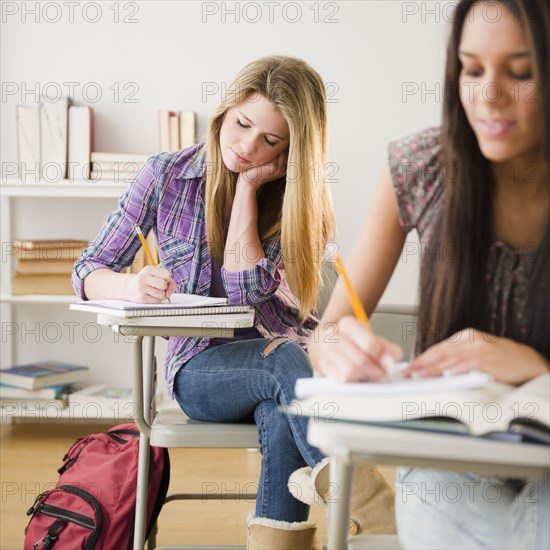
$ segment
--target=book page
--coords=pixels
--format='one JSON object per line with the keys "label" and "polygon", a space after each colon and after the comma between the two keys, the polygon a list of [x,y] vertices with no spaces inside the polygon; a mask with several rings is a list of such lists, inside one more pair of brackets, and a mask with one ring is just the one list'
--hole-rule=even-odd
{"label": "book page", "polygon": [[450,376],[443,376],[423,378],[410,378],[403,376],[403,372],[408,365],[407,361],[397,364],[394,371],[379,381],[370,381],[354,383],[340,382],[330,377],[322,377],[304,378],[297,380],[295,391],[297,398],[302,399],[316,394],[351,395],[367,396],[371,395],[418,394],[422,392],[456,391],[464,389],[482,387],[492,382],[493,378],[489,374],[479,371],[471,371],[467,373]]}
{"label": "book page", "polygon": [[509,425],[514,421],[519,421],[523,420],[539,422],[550,427],[550,374],[535,377],[507,394],[500,399],[498,404],[503,417]]}
{"label": "book page", "polygon": [[188,308],[208,306],[225,305],[228,303],[227,298],[202,296],[191,294],[175,293],[170,296],[170,303],[166,300],[158,304],[137,303],[124,300],[91,300],[79,302],[80,305],[100,306],[127,311],[135,309],[148,309],[153,310],[157,309]]}
{"label": "book page", "polygon": [[[550,425],[550,374],[538,377],[517,388],[507,384],[492,382],[465,388],[449,388],[436,391],[437,384],[456,383],[461,384],[469,380],[462,375],[446,378],[440,377],[432,379],[433,386],[427,391],[418,391],[421,386],[414,383],[428,381],[427,379],[411,380],[409,384],[398,382],[394,392],[382,391],[388,387],[389,382],[379,383],[345,384],[322,378],[308,379],[316,383],[302,385],[303,399],[291,404],[289,410],[298,409],[301,414],[309,414],[327,421],[345,420],[370,423],[392,423],[395,427],[401,423],[408,423],[409,427],[420,428],[419,419],[432,419],[423,429],[431,429],[435,427],[446,431],[445,418],[460,421],[472,435],[507,432],[512,421],[522,419],[539,422],[546,426]],[[476,378],[470,377],[470,382],[474,382]],[[458,431],[454,428],[448,431]]]}

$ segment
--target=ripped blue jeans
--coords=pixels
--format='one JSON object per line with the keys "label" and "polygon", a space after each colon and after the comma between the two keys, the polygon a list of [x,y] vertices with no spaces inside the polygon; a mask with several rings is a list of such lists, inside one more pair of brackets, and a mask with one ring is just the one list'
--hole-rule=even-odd
{"label": "ripped blue jeans", "polygon": [[324,458],[320,451],[306,442],[307,417],[283,415],[276,409],[280,405],[287,405],[294,397],[294,387],[297,379],[312,376],[312,370],[306,353],[298,344],[289,340],[273,343],[277,347],[268,351],[264,350],[273,340],[265,339],[252,339],[233,342],[204,350],[185,364],[176,375],[174,388],[176,400],[187,415],[197,420],[223,422],[255,422],[257,426],[262,460],[255,516],[291,522],[308,520],[309,506],[295,499],[288,490],[287,485],[290,474],[297,469],[307,465],[313,467]]}

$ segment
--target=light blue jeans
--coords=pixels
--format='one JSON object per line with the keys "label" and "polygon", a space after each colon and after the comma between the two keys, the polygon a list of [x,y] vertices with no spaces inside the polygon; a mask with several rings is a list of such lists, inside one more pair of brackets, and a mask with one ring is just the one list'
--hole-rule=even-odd
{"label": "light blue jeans", "polygon": [[287,485],[290,474],[297,469],[307,465],[313,467],[324,458],[320,451],[306,442],[307,417],[283,415],[276,409],[280,405],[289,404],[295,396],[294,387],[297,379],[312,376],[312,370],[306,353],[299,345],[287,339],[265,355],[264,348],[272,341],[268,339],[253,339],[233,342],[204,350],[185,364],[176,375],[174,388],[176,400],[188,416],[197,420],[223,422],[255,422],[258,428],[260,448],[262,460],[255,516],[291,522],[308,520],[309,506],[295,499],[288,490]]}
{"label": "light blue jeans", "polygon": [[397,525],[401,547],[408,549],[550,549],[549,500],[549,481],[548,472],[540,479],[531,481],[506,479],[468,474],[413,468],[399,468],[396,485],[396,505]]}

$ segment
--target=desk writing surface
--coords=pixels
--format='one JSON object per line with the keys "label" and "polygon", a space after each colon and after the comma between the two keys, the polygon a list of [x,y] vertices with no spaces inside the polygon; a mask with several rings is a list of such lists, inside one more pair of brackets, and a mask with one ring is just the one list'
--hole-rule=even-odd
{"label": "desk writing surface", "polygon": [[538,470],[550,467],[550,447],[544,445],[521,443],[513,443],[470,436],[428,432],[391,427],[382,427],[354,422],[332,421],[306,414],[311,417],[308,427],[308,441],[329,455],[351,456],[355,454],[368,456],[370,461],[380,464],[404,465],[464,471],[474,471],[494,475],[510,475],[515,472],[520,475],[532,470]]}
{"label": "desk writing surface", "polygon": [[129,318],[121,317],[109,314],[97,314],[96,322],[101,325],[108,326],[114,332],[126,336],[134,336],[138,337],[149,336],[161,336],[165,337],[174,336],[180,336],[206,338],[208,337],[233,338],[235,329],[253,327],[254,313],[252,312],[204,315],[164,316]]}
{"label": "desk writing surface", "polygon": [[101,325],[113,326],[114,325],[143,327],[200,328],[216,327],[225,328],[248,328],[253,326],[254,318],[254,312],[248,312],[246,313],[216,314],[210,315],[161,316],[128,318],[104,314],[97,314],[97,323]]}
{"label": "desk writing surface", "polygon": [[492,477],[515,478],[526,478],[529,483],[536,483],[550,467],[550,446],[492,440],[466,435],[428,432],[397,427],[374,426],[363,422],[353,422],[329,418],[334,411],[322,411],[298,400],[288,407],[287,413],[309,417],[307,441],[331,458],[331,476],[340,491],[339,498],[329,501],[328,550],[338,550],[347,548],[349,508],[351,496],[353,465],[358,462],[433,469],[466,473],[474,473]]}

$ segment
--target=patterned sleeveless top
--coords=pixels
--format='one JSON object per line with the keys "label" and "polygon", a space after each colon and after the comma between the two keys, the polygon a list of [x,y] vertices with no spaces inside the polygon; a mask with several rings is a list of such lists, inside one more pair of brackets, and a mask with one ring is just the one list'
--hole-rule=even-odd
{"label": "patterned sleeveless top", "polygon": [[[431,128],[390,143],[388,148],[389,166],[398,202],[400,222],[406,233],[413,229],[417,230],[423,250],[429,250],[433,229],[442,211],[444,202],[444,188],[439,170],[442,160],[440,128]],[[516,340],[525,342],[528,337],[528,323],[525,313],[529,280],[536,258],[536,250],[519,250],[511,245],[499,240],[495,240],[491,243],[487,263],[487,280],[489,292],[488,300],[490,305],[491,333],[500,336],[506,336]]]}

